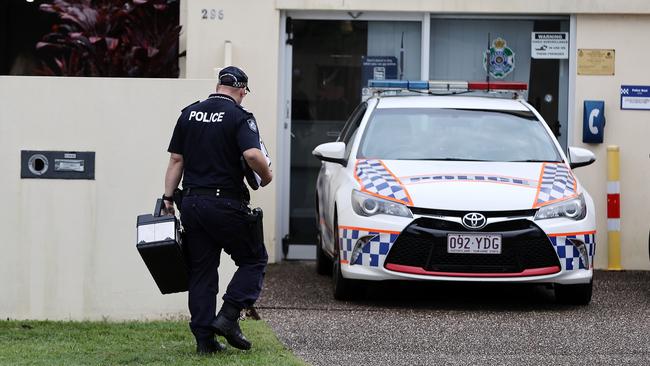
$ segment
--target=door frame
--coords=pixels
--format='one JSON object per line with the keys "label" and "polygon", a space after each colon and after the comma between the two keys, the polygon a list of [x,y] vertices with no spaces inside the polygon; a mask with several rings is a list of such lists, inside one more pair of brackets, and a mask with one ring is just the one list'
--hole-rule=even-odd
{"label": "door frame", "polygon": [[290,176],[291,126],[292,60],[292,47],[287,30],[287,12],[281,11],[280,17],[279,58],[278,69],[279,81],[278,92],[277,141],[277,175],[276,180],[285,183],[275,185],[277,198],[275,228],[275,261],[280,262],[283,257],[283,238],[289,233],[290,195]]}

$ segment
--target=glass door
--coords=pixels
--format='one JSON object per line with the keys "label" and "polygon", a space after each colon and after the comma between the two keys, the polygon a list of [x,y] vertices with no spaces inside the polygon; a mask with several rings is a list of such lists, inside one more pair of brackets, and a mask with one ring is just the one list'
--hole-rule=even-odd
{"label": "glass door", "polygon": [[293,36],[291,115],[291,149],[289,223],[289,234],[284,243],[290,245],[315,245],[316,236],[315,201],[315,188],[316,180],[321,162],[312,156],[311,151],[319,144],[336,140],[346,119],[360,101],[361,79],[361,59],[367,49],[367,22],[343,20],[293,20],[292,24]]}
{"label": "glass door", "polygon": [[[362,87],[366,85],[369,78],[420,78],[421,22],[387,21],[293,19],[290,24],[292,53],[291,80],[291,120],[289,210],[289,233],[283,240],[283,250],[287,258],[299,258],[296,252],[309,253],[315,258],[315,248],[317,231],[315,209],[315,185],[321,162],[312,156],[311,151],[319,144],[336,140],[347,118],[360,102]],[[391,60],[392,68],[374,68],[372,62],[377,59]]]}

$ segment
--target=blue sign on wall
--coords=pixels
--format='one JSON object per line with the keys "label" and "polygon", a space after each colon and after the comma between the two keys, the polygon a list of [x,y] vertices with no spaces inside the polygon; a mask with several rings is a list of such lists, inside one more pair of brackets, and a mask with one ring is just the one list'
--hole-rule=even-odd
{"label": "blue sign on wall", "polygon": [[623,110],[650,110],[650,86],[628,85],[621,85],[620,94],[620,100],[621,104],[620,108]]}
{"label": "blue sign on wall", "polygon": [[368,87],[368,80],[374,79],[375,80],[397,79],[397,58],[393,56],[363,56],[362,61],[362,87]]}
{"label": "blue sign on wall", "polygon": [[583,142],[588,143],[603,143],[604,127],[606,122],[605,120],[604,101],[584,101],[583,128]]}

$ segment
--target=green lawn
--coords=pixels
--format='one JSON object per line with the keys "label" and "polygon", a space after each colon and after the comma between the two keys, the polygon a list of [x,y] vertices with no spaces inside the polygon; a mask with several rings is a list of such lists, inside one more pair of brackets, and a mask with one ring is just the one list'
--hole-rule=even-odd
{"label": "green lawn", "polygon": [[246,320],[240,322],[243,332],[253,343],[253,348],[248,351],[241,351],[228,346],[227,350],[212,356],[200,356],[195,353],[195,344],[187,323],[183,321],[130,322],[117,323],[109,322],[65,322],[43,321],[0,321],[0,365],[188,365],[306,365],[280,343],[268,325],[264,321]]}

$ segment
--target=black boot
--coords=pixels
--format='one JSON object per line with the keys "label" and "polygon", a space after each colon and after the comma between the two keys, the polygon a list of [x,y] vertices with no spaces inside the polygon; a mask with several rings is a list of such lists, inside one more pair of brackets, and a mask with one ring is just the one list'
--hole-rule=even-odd
{"label": "black boot", "polygon": [[238,323],[238,319],[240,314],[240,309],[226,302],[222,307],[214,321],[212,322],[211,326],[217,335],[223,336],[230,345],[236,348],[244,350],[248,350],[251,348],[251,344],[242,333]]}
{"label": "black boot", "polygon": [[223,344],[212,339],[202,340],[196,339],[197,347],[197,354],[211,354],[225,350],[226,346]]}

